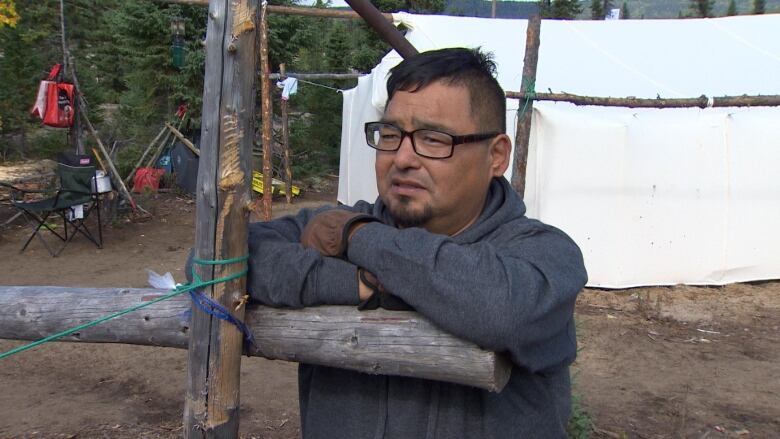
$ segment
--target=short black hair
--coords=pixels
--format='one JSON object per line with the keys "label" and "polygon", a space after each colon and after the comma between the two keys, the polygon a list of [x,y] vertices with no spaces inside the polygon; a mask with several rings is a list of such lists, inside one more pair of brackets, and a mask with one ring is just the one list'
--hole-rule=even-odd
{"label": "short black hair", "polygon": [[491,53],[484,53],[480,49],[456,48],[446,48],[423,52],[406,59],[391,69],[387,84],[388,106],[396,91],[415,92],[437,81],[452,86],[463,86],[469,91],[472,114],[484,132],[506,132],[506,99],[505,94],[495,77],[496,66]]}

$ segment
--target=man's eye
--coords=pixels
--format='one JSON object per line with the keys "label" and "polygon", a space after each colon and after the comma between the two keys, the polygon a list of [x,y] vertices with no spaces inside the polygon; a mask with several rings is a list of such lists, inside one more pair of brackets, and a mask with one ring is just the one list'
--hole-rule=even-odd
{"label": "man's eye", "polygon": [[390,133],[388,134],[381,134],[380,136],[380,140],[385,141],[394,141],[398,139],[400,135],[396,134]]}
{"label": "man's eye", "polygon": [[427,144],[435,146],[446,145],[448,140],[440,136],[432,135],[424,135],[422,139],[423,142]]}

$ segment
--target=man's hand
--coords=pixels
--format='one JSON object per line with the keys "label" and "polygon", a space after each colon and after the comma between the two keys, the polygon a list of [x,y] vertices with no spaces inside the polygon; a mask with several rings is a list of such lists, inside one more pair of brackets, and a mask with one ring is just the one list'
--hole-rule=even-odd
{"label": "man's hand", "polygon": [[359,296],[361,301],[358,307],[359,310],[373,310],[380,307],[389,310],[412,310],[414,309],[401,299],[387,291],[374,274],[362,268],[358,268],[359,286]]}
{"label": "man's hand", "polygon": [[358,228],[368,222],[379,221],[376,217],[367,214],[341,209],[331,209],[316,215],[306,226],[301,234],[300,243],[305,247],[315,249],[325,256],[338,257],[343,257],[346,252],[349,239]]}

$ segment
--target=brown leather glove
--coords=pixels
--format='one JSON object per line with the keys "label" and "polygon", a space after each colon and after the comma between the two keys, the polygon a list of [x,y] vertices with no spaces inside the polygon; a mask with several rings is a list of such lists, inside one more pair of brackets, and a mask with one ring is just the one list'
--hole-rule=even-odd
{"label": "brown leather glove", "polygon": [[400,298],[388,292],[378,280],[375,275],[361,267],[358,271],[360,281],[372,289],[372,294],[369,298],[362,301],[358,306],[358,310],[374,310],[380,307],[389,310],[413,310],[413,308]]}
{"label": "brown leather glove", "polygon": [[380,220],[375,217],[367,214],[341,209],[331,209],[316,215],[306,226],[301,234],[300,243],[305,247],[315,249],[325,256],[343,257],[346,252],[350,234],[357,225]]}

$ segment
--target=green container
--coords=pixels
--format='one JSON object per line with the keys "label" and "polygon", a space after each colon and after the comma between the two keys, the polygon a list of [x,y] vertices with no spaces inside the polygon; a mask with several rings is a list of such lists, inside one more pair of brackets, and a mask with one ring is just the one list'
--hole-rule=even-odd
{"label": "green container", "polygon": [[178,43],[174,43],[172,47],[172,63],[176,68],[181,68],[185,65],[186,50],[183,44]]}

